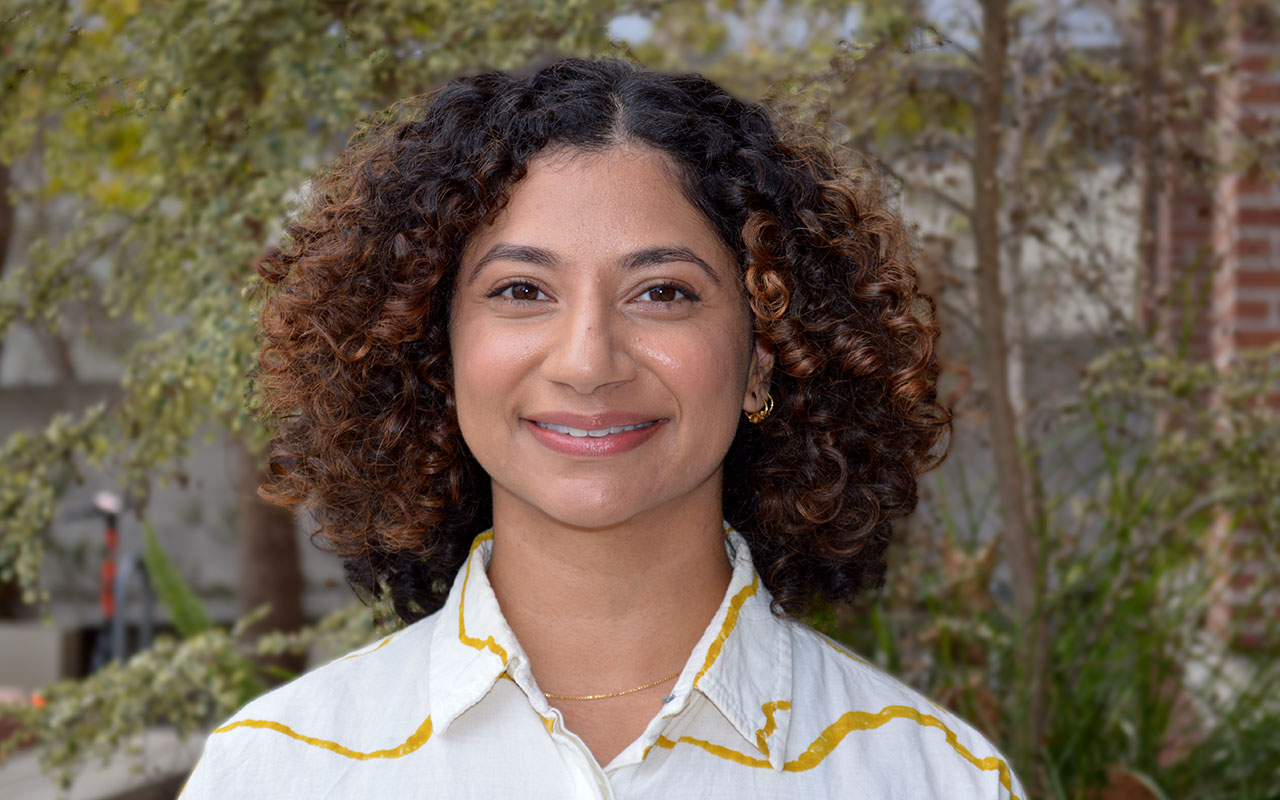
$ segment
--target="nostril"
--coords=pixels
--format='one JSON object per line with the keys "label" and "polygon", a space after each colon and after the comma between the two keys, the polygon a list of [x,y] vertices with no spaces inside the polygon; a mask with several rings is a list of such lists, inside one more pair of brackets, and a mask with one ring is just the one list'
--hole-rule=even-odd
{"label": "nostril", "polygon": [[635,374],[634,360],[628,352],[626,346],[612,326],[598,318],[605,312],[592,311],[576,315],[566,315],[570,321],[560,331],[561,335],[552,344],[543,363],[543,375],[549,380],[570,386],[579,394],[589,394],[602,386],[627,381]]}

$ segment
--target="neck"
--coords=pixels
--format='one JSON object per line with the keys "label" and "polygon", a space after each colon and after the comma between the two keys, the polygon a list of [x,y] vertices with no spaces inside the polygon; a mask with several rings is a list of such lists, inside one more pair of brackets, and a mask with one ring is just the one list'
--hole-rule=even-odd
{"label": "neck", "polygon": [[494,487],[494,550],[487,572],[503,614],[529,658],[535,678],[545,691],[562,694],[590,694],[628,689],[680,670],[722,601],[732,570],[724,550],[721,508],[718,502],[646,514],[606,528],[587,529],[565,525],[513,502]]}

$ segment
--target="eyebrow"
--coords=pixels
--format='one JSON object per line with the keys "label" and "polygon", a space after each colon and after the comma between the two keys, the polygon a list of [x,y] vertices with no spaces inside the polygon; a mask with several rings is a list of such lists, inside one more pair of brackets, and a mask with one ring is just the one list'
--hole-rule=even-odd
{"label": "eyebrow", "polygon": [[[619,260],[619,267],[625,271],[631,271],[645,267],[664,263],[687,262],[697,265],[713,283],[719,285],[722,281],[710,264],[688,248],[680,245],[665,245],[640,249],[627,254]],[[564,263],[554,252],[540,247],[500,242],[489,249],[471,268],[466,284],[472,284],[486,265],[494,261],[503,260],[533,264],[551,269],[559,269]]]}

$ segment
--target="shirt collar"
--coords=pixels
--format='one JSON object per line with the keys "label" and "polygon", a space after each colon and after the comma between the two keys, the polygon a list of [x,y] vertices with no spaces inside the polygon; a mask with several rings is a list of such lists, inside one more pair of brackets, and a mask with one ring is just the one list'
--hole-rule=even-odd
{"label": "shirt collar", "polygon": [[[725,523],[725,546],[732,563],[732,576],[725,596],[678,678],[666,708],[642,736],[642,747],[646,751],[661,731],[661,720],[679,713],[686,707],[694,689],[708,699],[752,748],[777,771],[784,765],[792,689],[791,637],[786,622],[771,613],[771,596],[756,574],[745,538]],[[485,570],[492,552],[492,530],[475,538],[468,558],[460,568],[433,632],[428,687],[433,725],[440,734],[465,710],[480,701],[498,679],[507,676],[524,690],[537,713],[546,715],[549,705],[534,683],[523,652],[502,615]]]}
{"label": "shirt collar", "polygon": [[720,607],[691,655],[689,664],[679,680],[675,692],[678,696],[685,688],[696,689],[709,699],[750,746],[761,754],[775,770],[781,770],[785,759],[792,694],[792,647],[788,621],[777,618],[771,610],[772,599],[754,568],[749,548],[743,536],[726,524],[726,548],[733,565],[731,581]]}
{"label": "shirt collar", "polygon": [[492,531],[487,531],[474,538],[468,557],[457,573],[432,635],[428,690],[433,726],[439,732],[443,732],[457,716],[480,700],[506,671],[513,660],[525,660],[515,637],[504,619],[485,571],[492,551]]}

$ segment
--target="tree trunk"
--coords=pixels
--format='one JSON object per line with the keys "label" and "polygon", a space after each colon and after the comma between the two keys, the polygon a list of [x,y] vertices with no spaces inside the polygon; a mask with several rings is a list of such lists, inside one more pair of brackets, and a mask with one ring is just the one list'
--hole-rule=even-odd
{"label": "tree trunk", "polygon": [[[10,170],[8,165],[0,160],[0,277],[4,274],[7,263],[8,249],[12,236],[14,217],[14,209],[9,200]],[[17,617],[22,604],[19,590],[15,580],[0,580],[0,619],[11,619]],[[0,332],[0,369],[4,360],[4,335]]]}
{"label": "tree trunk", "polygon": [[1038,549],[1028,515],[1027,479],[1018,446],[1015,414],[1009,389],[1009,353],[1004,319],[1005,305],[1001,277],[999,153],[1008,51],[1008,0],[982,0],[983,22],[981,52],[981,99],[975,116],[973,174],[974,208],[973,230],[977,263],[977,284],[984,370],[990,402],[990,429],[999,496],[1003,539],[1021,631],[1030,646],[1025,698],[1028,718],[1018,748],[1027,755],[1042,742],[1044,727],[1045,670],[1047,665],[1047,631],[1037,612],[1039,600]]}
{"label": "tree trunk", "polygon": [[[15,213],[14,209],[9,199],[10,180],[11,176],[10,167],[0,160],[0,278],[4,275],[8,261],[8,250],[12,237]],[[4,347],[4,335],[0,332],[0,365],[3,365]]]}
{"label": "tree trunk", "polygon": [[1138,98],[1139,127],[1138,148],[1140,198],[1139,239],[1141,266],[1137,298],[1147,298],[1148,307],[1143,309],[1157,345],[1166,352],[1171,351],[1176,337],[1172,298],[1173,289],[1172,242],[1172,197],[1174,189],[1174,170],[1164,74],[1166,67],[1163,53],[1172,23],[1173,8],[1150,0],[1143,0],[1140,11],[1139,40],[1133,43],[1140,79]]}
{"label": "tree trunk", "polygon": [[47,362],[58,384],[66,386],[76,384],[79,380],[72,355],[71,342],[55,327],[56,323],[49,323],[39,321],[30,323],[29,328],[47,357]]}
{"label": "tree trunk", "polygon": [[[238,439],[232,445],[237,463],[238,537],[238,603],[240,615],[244,615],[264,605],[270,606],[267,615],[246,632],[250,639],[271,631],[294,631],[301,627],[303,620],[302,597],[303,585],[295,521],[290,511],[267,503],[257,496],[257,487],[266,480],[264,459]],[[305,667],[305,656],[291,655],[268,660],[264,665],[269,668],[278,667],[296,673]]]}
{"label": "tree trunk", "polygon": [[[1004,162],[997,161],[997,179],[1003,176],[1012,188],[998,200],[1007,228],[999,233],[1005,242],[1001,270],[1005,306],[1002,318],[1006,326],[1008,377],[1015,440],[1028,457],[1024,462],[1028,499],[1027,516],[1034,531],[1044,531],[1047,521],[1047,505],[1033,418],[1029,368],[1033,357],[1031,347],[1030,314],[1024,307],[1024,254],[1037,203],[1042,203],[1027,163],[1036,142],[1047,151],[1053,148],[1053,136],[1047,139],[1041,131],[1047,111],[1046,95],[1054,90],[1064,57],[1058,31],[1064,17],[1059,0],[1047,0],[1039,13],[1038,31],[1024,30],[1018,49],[1012,57],[1006,56],[1012,100],[1011,139],[1004,147]],[[1029,56],[1033,49],[1039,59]]]}

